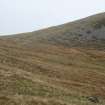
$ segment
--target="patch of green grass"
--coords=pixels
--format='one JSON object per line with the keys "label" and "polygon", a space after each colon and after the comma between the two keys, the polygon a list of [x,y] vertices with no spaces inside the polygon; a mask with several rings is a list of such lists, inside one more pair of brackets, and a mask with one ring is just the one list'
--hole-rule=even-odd
{"label": "patch of green grass", "polygon": [[2,93],[2,91],[6,91],[7,92],[8,90],[8,94],[12,94],[10,93],[16,94],[16,93],[20,95],[26,95],[35,96],[50,97],[60,97],[64,95],[67,96],[65,95],[69,96],[71,94],[67,93],[64,93],[64,91],[59,90],[50,86],[45,86],[47,85],[42,84],[39,82],[33,82],[33,81],[23,77],[19,77],[18,75],[14,75],[7,78],[3,78],[6,80],[2,81],[1,80],[1,84],[3,84],[0,90]]}

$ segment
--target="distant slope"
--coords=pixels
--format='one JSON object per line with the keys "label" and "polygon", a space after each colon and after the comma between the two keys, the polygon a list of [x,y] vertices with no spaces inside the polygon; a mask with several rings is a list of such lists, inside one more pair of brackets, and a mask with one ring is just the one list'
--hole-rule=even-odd
{"label": "distant slope", "polygon": [[0,105],[105,105],[105,13],[95,15],[73,22],[54,27],[33,32],[19,34],[17,35],[6,36],[0,37]]}
{"label": "distant slope", "polygon": [[[21,43],[24,43],[28,45],[31,43],[35,43],[37,41],[38,43],[38,41],[50,44],[57,44],[66,46],[71,47],[80,46],[78,47],[82,46],[87,47],[89,46],[94,47],[99,47],[99,48],[101,47],[105,49],[105,18],[105,13],[101,13],[101,14],[96,15],[85,18],[77,21],[73,22],[58,26],[49,28],[47,29],[37,31],[28,33],[20,34],[20,36],[12,36],[13,37],[19,41],[21,41]],[[11,36],[9,37],[11,38]]]}

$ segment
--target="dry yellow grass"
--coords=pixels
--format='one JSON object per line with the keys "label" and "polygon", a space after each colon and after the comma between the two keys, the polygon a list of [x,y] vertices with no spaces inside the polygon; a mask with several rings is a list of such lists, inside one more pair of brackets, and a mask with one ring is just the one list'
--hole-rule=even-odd
{"label": "dry yellow grass", "polygon": [[[105,49],[105,42],[98,40],[94,41],[92,46],[88,46],[92,44],[92,41],[88,44],[84,42],[80,44],[78,42],[78,38],[73,41],[71,37],[69,38],[70,46],[68,46],[67,42],[64,37],[66,32],[72,34],[67,30],[72,29],[67,25],[61,26],[36,32],[35,32],[13,36],[0,37],[0,42],[0,105],[96,105],[105,105],[105,52],[104,47]],[[96,97],[100,102],[92,102],[88,97]],[[78,27],[74,24],[73,28]],[[81,21],[79,23],[77,22],[75,23],[80,25]],[[104,32],[102,36],[105,36]],[[58,35],[62,34],[61,37]],[[61,38],[59,41],[59,37]],[[65,36],[68,37],[70,36]]]}

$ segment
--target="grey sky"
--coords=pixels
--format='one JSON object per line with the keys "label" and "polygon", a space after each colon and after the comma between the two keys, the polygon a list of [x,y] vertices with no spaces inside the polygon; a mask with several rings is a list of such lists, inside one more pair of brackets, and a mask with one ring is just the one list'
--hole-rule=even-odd
{"label": "grey sky", "polygon": [[36,30],[50,26],[56,25],[68,22],[82,18],[87,16],[105,11],[105,0],[0,0],[0,34],[11,34],[15,33],[26,32]]}

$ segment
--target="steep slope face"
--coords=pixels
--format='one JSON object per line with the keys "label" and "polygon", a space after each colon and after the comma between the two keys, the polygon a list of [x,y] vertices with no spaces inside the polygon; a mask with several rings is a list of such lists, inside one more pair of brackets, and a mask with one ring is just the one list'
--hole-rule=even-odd
{"label": "steep slope face", "polygon": [[20,35],[20,37],[14,36],[15,40],[17,39],[20,42],[27,45],[31,44],[31,45],[39,41],[41,43],[42,42],[49,44],[53,44],[62,45],[70,47],[77,47],[75,46],[82,47],[86,47],[90,46],[99,48],[101,47],[105,49],[104,44],[105,46],[105,13],[101,13],[101,14],[96,15],[85,18],[77,21],[62,25],[55,27],[53,27],[46,29],[38,31],[25,34]]}
{"label": "steep slope face", "polygon": [[0,38],[0,105],[58,105],[92,105],[96,104],[101,105],[105,105],[105,47],[105,13],[103,13],[74,22],[55,27],[50,28],[42,30],[35,32],[26,33],[18,35],[8,36],[4,36]]}

